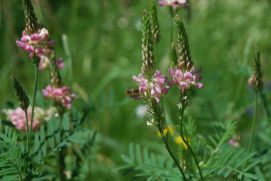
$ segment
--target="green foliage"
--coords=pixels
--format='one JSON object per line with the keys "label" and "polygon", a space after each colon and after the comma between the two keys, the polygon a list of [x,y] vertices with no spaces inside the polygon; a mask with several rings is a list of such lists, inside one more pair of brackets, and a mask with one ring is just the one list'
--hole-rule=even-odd
{"label": "green foliage", "polygon": [[254,180],[258,178],[251,170],[252,169],[261,162],[260,161],[259,159],[254,159],[253,157],[257,154],[255,153],[249,153],[246,149],[242,148],[234,148],[228,145],[224,145],[220,147],[220,148],[216,153],[212,155],[205,165],[204,174],[206,176],[211,178],[215,178],[219,176],[226,178],[236,178],[240,179],[245,178]]}
{"label": "green foliage", "polygon": [[58,152],[62,149],[67,147],[74,143],[82,144],[83,145],[89,142],[89,138],[92,138],[92,131],[88,129],[78,129],[74,130],[73,127],[77,125],[73,125],[68,116],[68,114],[65,114],[62,119],[63,120],[60,120],[55,117],[48,121],[46,127],[41,127],[39,132],[35,134],[34,145],[34,149],[33,153],[31,157],[37,162],[35,163],[42,163],[44,162],[46,157]]}
{"label": "green foliage", "polygon": [[225,144],[234,134],[236,129],[237,123],[234,121],[228,121],[224,122],[217,122],[213,127],[213,131],[211,135],[209,135],[210,144],[208,144],[208,147],[210,147],[212,153],[216,153],[220,148],[223,145],[221,144]]}
{"label": "green foliage", "polygon": [[158,154],[151,152],[146,148],[139,146],[141,145],[130,143],[128,149],[128,155],[122,155],[122,158],[125,163],[125,165],[121,167],[120,168],[120,169],[124,169],[130,172],[133,172],[134,177],[139,177],[149,181],[162,180],[172,181],[181,179],[181,176],[178,170],[174,165],[174,163],[170,157],[164,155]]}
{"label": "green foliage", "polygon": [[0,152],[0,180],[6,181],[23,180],[24,171],[26,167],[26,156],[24,153],[24,149],[23,145],[18,143],[18,139],[15,132],[13,132],[10,128],[6,127],[4,132],[2,134],[0,131],[0,143],[1,147]]}

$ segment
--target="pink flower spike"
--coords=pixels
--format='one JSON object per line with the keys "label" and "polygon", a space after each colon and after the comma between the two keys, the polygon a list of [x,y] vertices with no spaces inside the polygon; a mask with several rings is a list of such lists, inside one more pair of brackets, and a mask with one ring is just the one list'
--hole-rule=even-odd
{"label": "pink flower spike", "polygon": [[[8,120],[10,120],[12,124],[16,127],[16,129],[23,131],[26,131],[26,118],[25,113],[21,108],[17,108],[13,110],[11,109],[5,111],[5,112],[7,116]],[[41,121],[39,117],[41,117],[36,113],[41,112],[43,111],[39,108],[36,108],[33,122],[32,127],[33,130],[37,130],[38,129],[40,125],[40,121]],[[32,111],[31,107],[29,107],[27,111],[28,121],[29,126],[30,124],[30,119]]]}
{"label": "pink flower spike", "polygon": [[49,35],[48,30],[47,30],[44,28],[42,28],[31,34],[29,34],[23,31],[22,34],[20,41],[16,41],[17,46],[28,53],[28,54],[31,59],[35,56],[40,57],[46,56],[48,57],[50,56],[52,52],[48,46],[49,46],[49,42],[48,35]]}
{"label": "pink flower spike", "polygon": [[194,71],[194,69],[193,67],[189,70],[191,71],[187,71],[184,73],[183,74],[182,70],[175,68],[169,68],[169,73],[173,80],[169,81],[169,86],[178,85],[179,89],[182,91],[188,90],[191,86],[194,86],[196,88],[202,88],[203,86],[203,84],[199,82],[198,83],[199,77]]}
{"label": "pink flower spike", "polygon": [[50,99],[51,99],[60,104],[64,107],[68,109],[71,109],[73,100],[76,98],[76,95],[73,93],[71,91],[68,87],[62,86],[64,87],[53,87],[49,85],[44,89],[42,91],[44,97]]}
{"label": "pink flower spike", "polygon": [[167,77],[162,75],[160,71],[157,70],[154,75],[152,79],[152,82],[150,84],[151,91],[151,95],[156,101],[158,103],[160,102],[160,98],[163,97],[161,96],[168,93],[169,87],[167,85]]}

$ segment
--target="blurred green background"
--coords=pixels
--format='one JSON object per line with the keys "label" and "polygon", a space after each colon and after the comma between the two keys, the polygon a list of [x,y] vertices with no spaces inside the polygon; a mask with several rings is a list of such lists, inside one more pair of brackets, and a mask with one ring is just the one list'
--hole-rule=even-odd
{"label": "blurred green background", "polygon": [[[33,0],[37,16],[41,24],[49,30],[51,38],[56,41],[56,55],[64,58],[66,69],[62,72],[65,82],[75,90],[79,97],[75,104],[77,109],[82,109],[86,103],[91,104],[92,108],[87,126],[99,131],[100,140],[94,152],[96,155],[92,162],[90,177],[96,180],[129,180],[124,172],[116,170],[122,163],[120,155],[126,152],[129,142],[139,143],[155,149],[159,141],[153,128],[146,126],[146,118],[142,118],[136,114],[136,110],[141,103],[124,97],[126,89],[135,85],[131,79],[132,75],[136,75],[140,72],[141,62],[141,27],[140,23],[143,10],[151,5],[149,0]],[[178,11],[184,20],[189,39],[193,60],[196,66],[201,68],[202,81],[205,85],[204,89],[198,90],[192,102],[189,113],[198,126],[198,133],[208,137],[208,129],[217,121],[237,120],[239,125],[238,133],[246,136],[253,110],[253,92],[247,85],[247,81],[251,72],[255,47],[259,48],[261,52],[265,86],[264,90],[270,103],[271,79],[271,12],[271,0],[244,0],[240,1],[232,0],[191,0],[189,8]],[[0,104],[3,109],[8,101],[15,101],[9,77],[13,74],[19,79],[29,93],[33,90],[33,81],[34,70],[32,65],[27,59],[26,55],[16,47],[15,41],[19,38],[24,27],[23,10],[19,0],[1,0],[0,45]],[[171,22],[168,8],[158,7],[158,15],[161,31],[161,40],[157,48],[157,64],[165,74],[168,66],[169,41]],[[167,115],[174,124],[176,117],[176,94],[170,92],[170,99],[165,103]],[[42,72],[39,88],[45,87],[48,82],[48,72]],[[262,107],[259,114],[262,120],[266,119]],[[265,124],[258,124],[258,129],[264,128]],[[265,140],[266,144],[271,144],[271,140]]]}

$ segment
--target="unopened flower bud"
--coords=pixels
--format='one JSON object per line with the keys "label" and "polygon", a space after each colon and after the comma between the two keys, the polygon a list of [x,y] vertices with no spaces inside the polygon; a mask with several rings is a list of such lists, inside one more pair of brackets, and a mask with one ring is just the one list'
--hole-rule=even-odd
{"label": "unopened flower bud", "polygon": [[29,105],[29,99],[27,95],[26,94],[26,93],[23,88],[17,80],[12,76],[11,79],[13,87],[14,87],[15,93],[20,103],[20,107],[24,110],[28,110],[27,109]]}
{"label": "unopened flower bud", "polygon": [[260,59],[260,55],[259,51],[256,51],[255,57],[254,60],[254,69],[252,74],[248,81],[248,84],[256,91],[261,91],[263,87],[262,73],[261,68]]}

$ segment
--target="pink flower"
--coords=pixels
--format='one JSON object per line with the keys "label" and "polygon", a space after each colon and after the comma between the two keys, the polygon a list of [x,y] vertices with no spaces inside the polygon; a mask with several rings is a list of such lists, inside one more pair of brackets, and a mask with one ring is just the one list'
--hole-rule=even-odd
{"label": "pink flower", "polygon": [[232,146],[233,147],[240,147],[240,142],[239,144],[240,140],[240,136],[234,135],[229,141],[228,139],[228,144]]}
{"label": "pink flower", "polygon": [[151,92],[151,96],[155,99],[158,104],[160,101],[161,96],[168,93],[169,87],[168,85],[167,87],[167,77],[162,75],[160,71],[158,70],[157,70],[154,75],[152,79],[152,82],[150,84]]}
{"label": "pink flower", "polygon": [[42,57],[41,61],[39,63],[39,70],[43,70],[47,68],[50,64],[50,60],[46,57]]}
{"label": "pink flower", "polygon": [[51,41],[49,41],[49,34],[47,29],[43,28],[32,34],[28,34],[25,32],[22,33],[22,35],[21,39],[16,41],[17,46],[22,49],[28,53],[30,58],[32,59],[35,56],[37,56],[42,60],[44,56],[48,57],[50,55],[51,51],[49,48],[51,45]]}
{"label": "pink flower", "polygon": [[[12,123],[16,128],[17,129],[22,131],[26,131],[27,129],[26,122],[26,118],[25,113],[21,108],[17,108],[14,110],[11,109],[3,111],[6,113],[7,117],[7,119],[11,121]],[[39,128],[40,124],[40,115],[43,111],[43,110],[39,108],[35,108],[35,113],[33,121],[32,128],[33,130],[37,130]],[[31,117],[32,109],[30,108],[29,107],[27,111],[28,119],[28,124],[30,128],[31,119],[30,121]]]}
{"label": "pink flower", "polygon": [[143,74],[139,74],[138,76],[133,76],[133,80],[139,83],[139,92],[142,94],[146,94],[147,91],[149,86],[148,84],[148,80],[145,78],[144,78]]}
{"label": "pink flower", "polygon": [[143,74],[139,74],[138,76],[133,76],[133,80],[137,82],[139,85],[139,92],[144,95],[148,95],[149,92],[150,94],[150,96],[155,99],[156,102],[159,103],[162,96],[162,95],[167,94],[169,87],[167,84],[167,77],[162,75],[160,71],[158,70],[157,70],[154,75],[150,83],[146,78],[144,78]]}
{"label": "pink flower", "polygon": [[169,86],[178,85],[179,89],[181,89],[183,92],[187,90],[192,86],[196,87],[197,88],[202,88],[203,86],[203,84],[199,82],[199,76],[194,72],[194,68],[193,68],[189,71],[185,71],[185,72],[180,69],[174,68],[170,68],[169,71],[169,73],[173,80],[169,81]]}
{"label": "pink flower", "polygon": [[71,91],[68,87],[65,86],[61,87],[54,87],[49,85],[44,89],[42,91],[44,97],[50,99],[51,99],[60,104],[64,107],[68,109],[71,109],[72,103],[73,101],[76,97],[77,96],[73,93]]}
{"label": "pink flower", "polygon": [[64,67],[64,62],[62,58],[58,58],[57,60],[56,58],[56,64],[59,69],[63,69]]}
{"label": "pink flower", "polygon": [[171,6],[175,9],[179,7],[183,7],[187,5],[187,0],[159,0],[159,4],[162,6]]}

